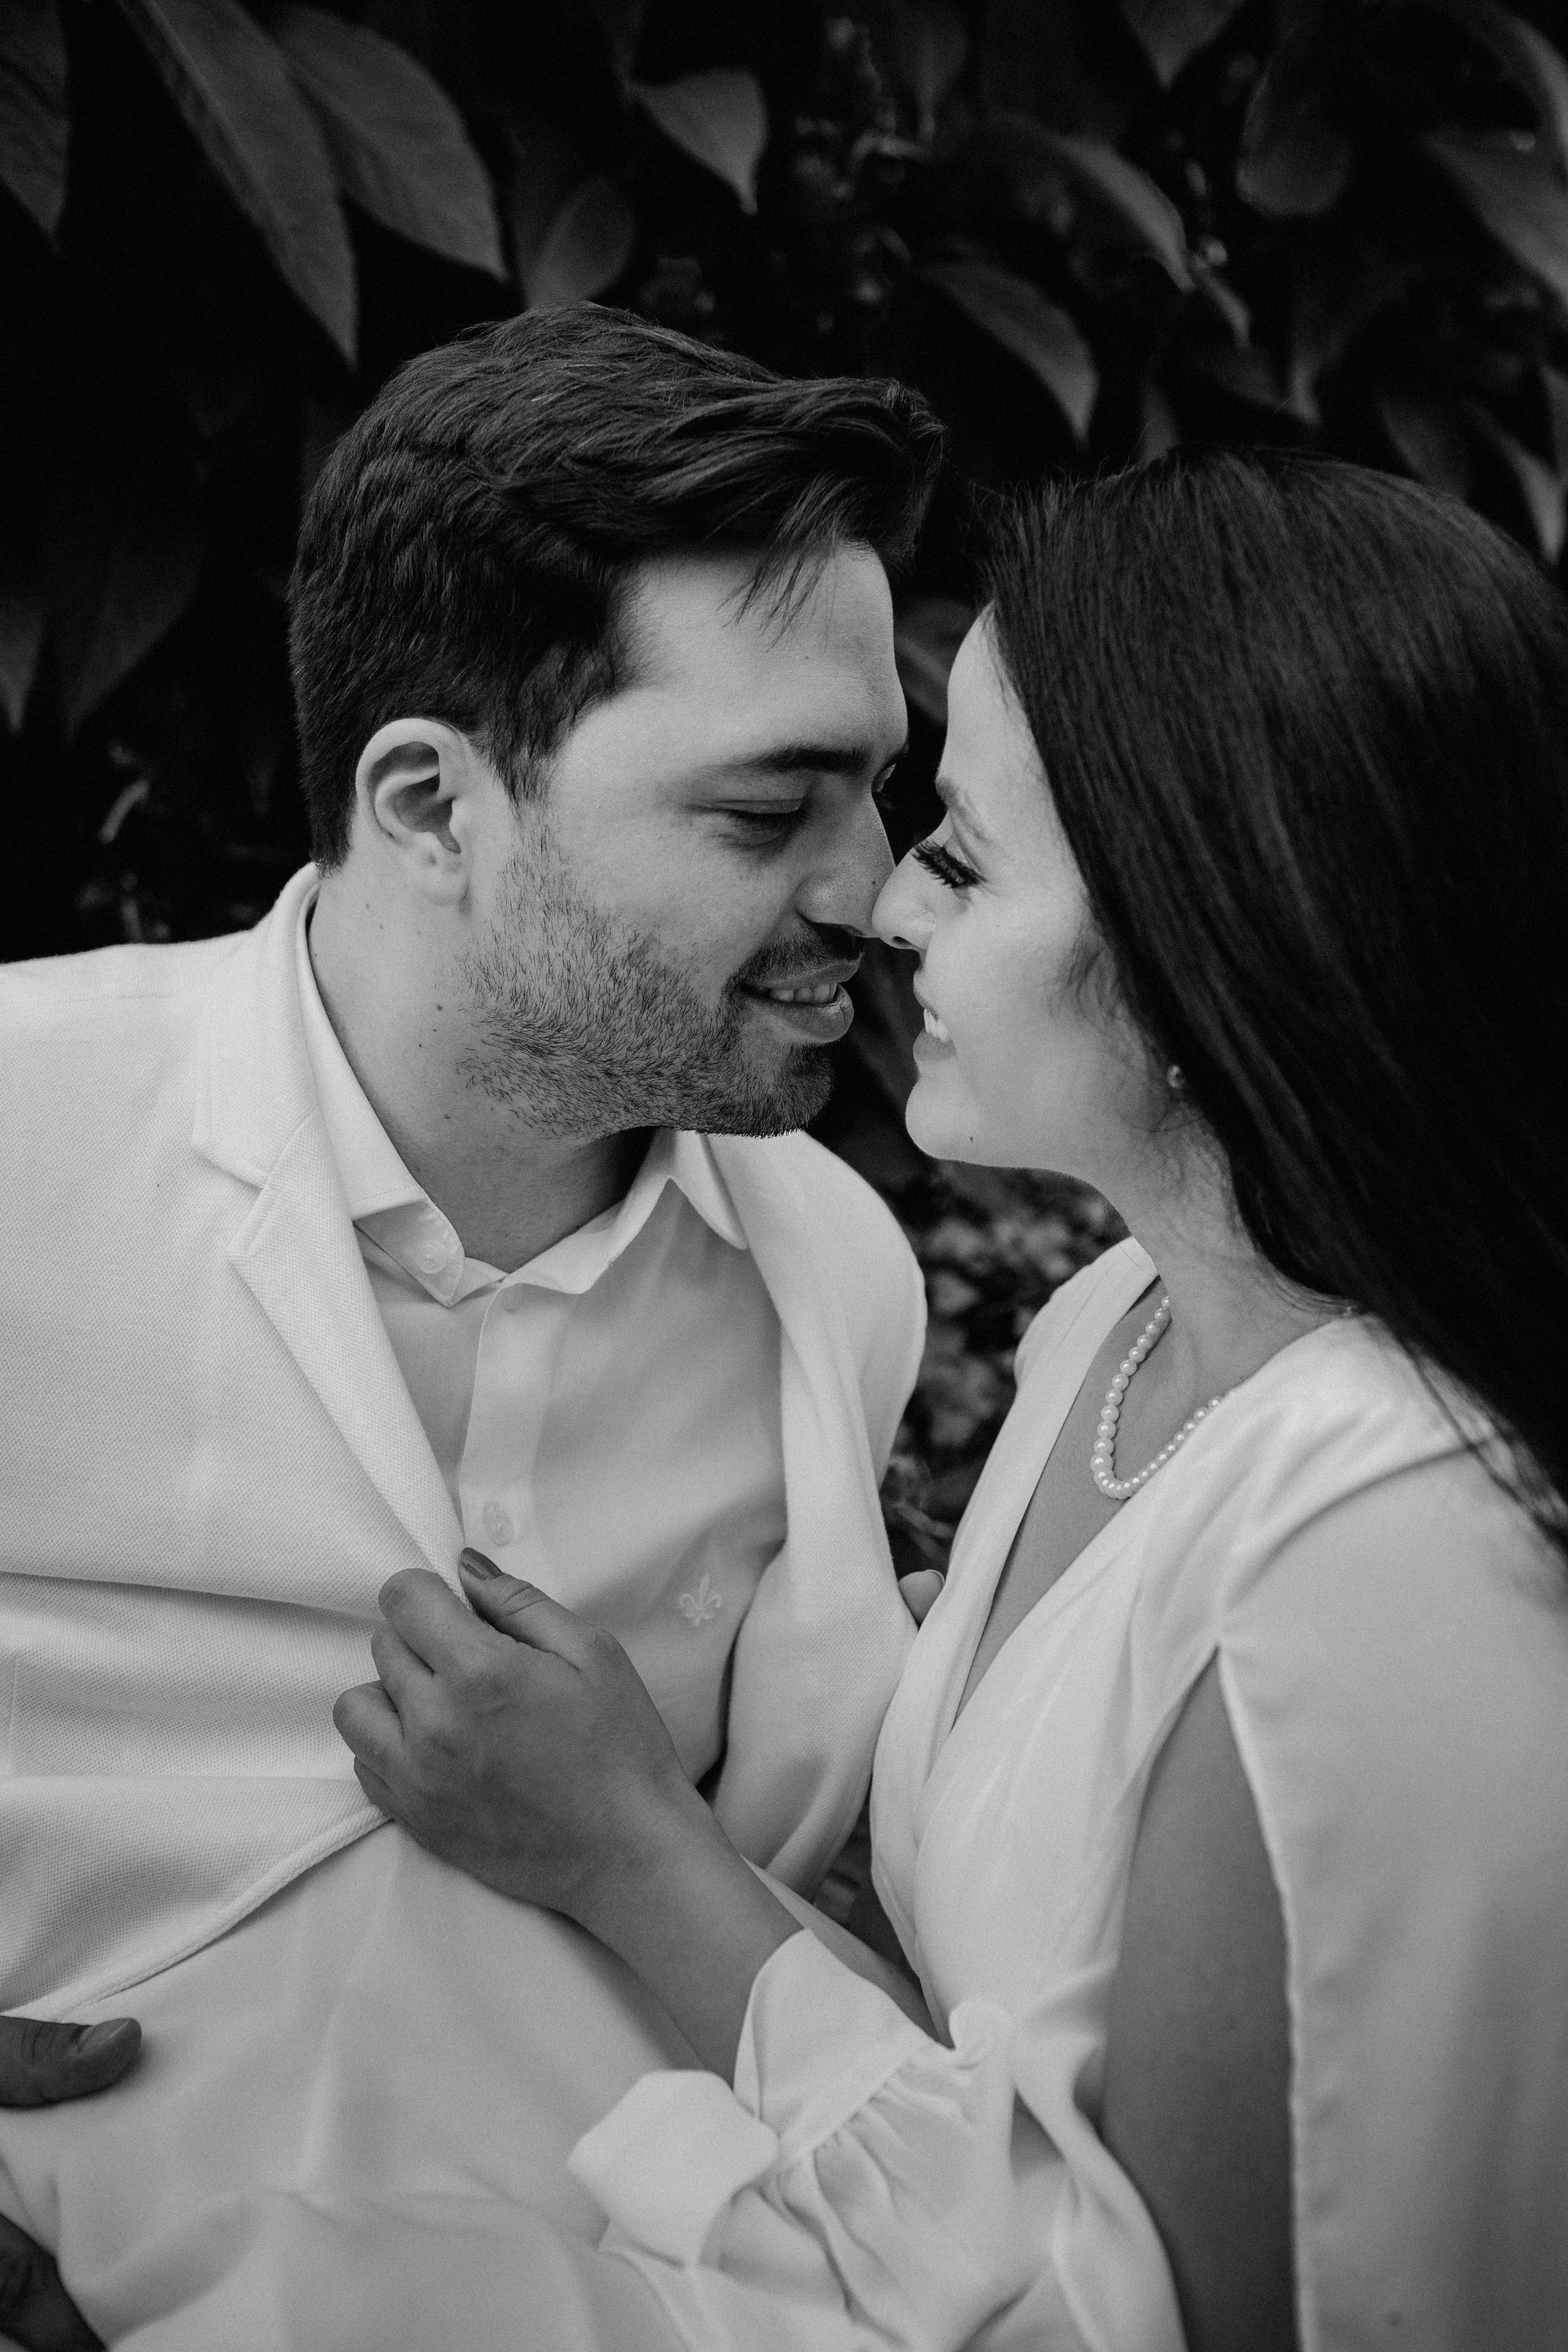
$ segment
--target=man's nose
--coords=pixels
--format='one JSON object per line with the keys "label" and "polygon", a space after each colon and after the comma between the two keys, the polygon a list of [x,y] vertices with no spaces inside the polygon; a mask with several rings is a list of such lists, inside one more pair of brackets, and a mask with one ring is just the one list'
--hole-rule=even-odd
{"label": "man's nose", "polygon": [[800,913],[815,924],[848,929],[862,936],[869,936],[877,900],[892,872],[894,860],[875,803],[867,799],[849,811],[826,846],[822,862],[797,900]]}

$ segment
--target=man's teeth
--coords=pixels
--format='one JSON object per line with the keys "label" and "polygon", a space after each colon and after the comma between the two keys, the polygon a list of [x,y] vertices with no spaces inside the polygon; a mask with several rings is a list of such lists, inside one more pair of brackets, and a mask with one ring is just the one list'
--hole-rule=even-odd
{"label": "man's teeth", "polygon": [[923,1017],[926,1033],[939,1042],[949,1045],[952,1042],[945,1024],[928,1008],[923,1008]]}
{"label": "man's teeth", "polygon": [[839,984],[836,982],[824,982],[809,987],[785,988],[765,988],[761,991],[773,1001],[784,1003],[800,1003],[820,1005],[831,1003],[837,996]]}

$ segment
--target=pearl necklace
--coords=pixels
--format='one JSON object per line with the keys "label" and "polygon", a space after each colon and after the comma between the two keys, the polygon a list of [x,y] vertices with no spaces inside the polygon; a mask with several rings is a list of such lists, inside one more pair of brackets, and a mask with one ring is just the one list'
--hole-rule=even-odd
{"label": "pearl necklace", "polygon": [[1128,1498],[1177,1452],[1200,1423],[1230,1391],[1226,1389],[1200,1407],[1153,1459],[1131,1477],[1119,1480],[1115,1475],[1115,1442],[1122,1400],[1134,1374],[1167,1328],[1172,1317],[1168,1294],[1163,1296],[1154,1314],[1121,1363],[1108,1390],[1097,1428],[1090,1465],[1096,1486],[1107,1498],[1120,1502]]}

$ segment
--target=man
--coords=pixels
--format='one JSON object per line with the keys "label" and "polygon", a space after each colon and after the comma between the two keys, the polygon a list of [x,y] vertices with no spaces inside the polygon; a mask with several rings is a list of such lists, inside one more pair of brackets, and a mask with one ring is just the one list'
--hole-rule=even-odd
{"label": "man", "polygon": [[[127,2019],[91,2028],[5,2017],[0,2019],[0,2107],[28,2109],[92,2095],[111,2085],[134,2062],[140,2048],[140,2029]],[[0,2336],[37,2352],[81,2352],[98,2343],[65,2294],[53,2258],[5,2215],[0,2215]]]}
{"label": "man", "polygon": [[414,362],[344,437],[310,501],[292,592],[294,677],[315,857],[253,933],[183,948],[119,950],[0,973],[4,1184],[16,1241],[5,1283],[0,1670],[11,1732],[0,1801],[0,2001],[91,2021],[135,1986],[149,2055],[105,2105],[0,2117],[0,2204],[60,2249],[68,2285],[107,2333],[199,2308],[215,2264],[242,2260],[260,2198],[408,2185],[440,2197],[479,2171],[584,2225],[558,2165],[592,2105],[669,2053],[669,2028],[557,1923],[499,1904],[413,1848],[361,1798],[329,1710],[363,1667],[378,1588],[400,1566],[454,1572],[468,1540],[618,1634],[742,1851],[808,1892],[853,1821],[910,1631],[882,1539],[875,1491],[921,1348],[919,1279],[890,1219],[859,1181],[795,1131],[822,1103],[860,939],[889,859],[872,799],[904,742],[887,588],[929,499],[939,433],[912,396],[883,384],[794,384],[610,311],[530,316]]}

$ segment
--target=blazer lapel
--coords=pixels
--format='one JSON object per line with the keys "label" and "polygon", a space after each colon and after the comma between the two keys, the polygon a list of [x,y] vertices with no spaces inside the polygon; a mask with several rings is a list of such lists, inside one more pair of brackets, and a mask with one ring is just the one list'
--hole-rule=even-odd
{"label": "blazer lapel", "polygon": [[320,1117],[314,1114],[295,1131],[229,1251],[230,1260],[268,1318],[353,1454],[433,1569],[457,1590],[457,1558],[464,1538],[446,1486],[413,1405],[369,1282]]}
{"label": "blazer lapel", "polygon": [[886,1538],[871,1464],[864,1409],[841,1306],[825,1279],[797,1188],[786,1171],[776,1165],[766,1147],[742,1139],[711,1138],[710,1141],[758,1267],[778,1313],[782,1332],[781,1410],[792,1549],[831,1559],[841,1546],[886,1557]]}
{"label": "blazer lapel", "polygon": [[300,1015],[293,959],[300,910],[316,883],[313,867],[295,876],[262,923],[240,939],[215,984],[204,1037],[203,1073],[194,1141],[205,1157],[260,1189],[227,1254],[346,1444],[430,1566],[455,1588],[461,1530],[442,1475],[410,1398],[374,1299],[318,1107]]}
{"label": "blazer lapel", "polygon": [[801,1190],[774,1146],[741,1139],[712,1139],[715,1156],[781,1325],[781,1412],[788,1539],[763,1579],[735,1648],[730,1705],[730,1750],[714,1800],[716,1814],[740,1849],[800,1891],[814,1886],[852,1825],[868,1779],[875,1739],[913,1634],[895,1579],[876,1491],[863,1401],[843,1307],[825,1276]]}

